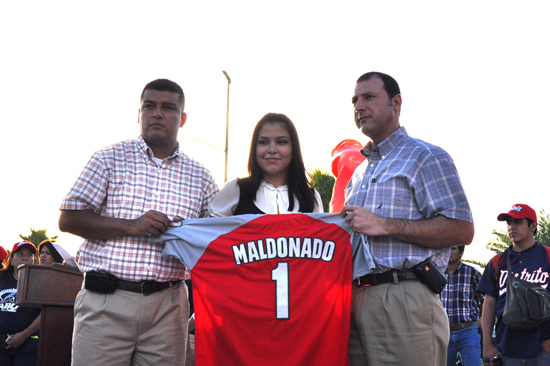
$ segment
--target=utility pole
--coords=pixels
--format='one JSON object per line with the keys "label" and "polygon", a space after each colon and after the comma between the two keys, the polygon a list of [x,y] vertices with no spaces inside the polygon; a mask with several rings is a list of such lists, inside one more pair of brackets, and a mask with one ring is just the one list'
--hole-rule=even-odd
{"label": "utility pole", "polygon": [[227,72],[222,70],[222,72],[227,80],[227,98],[226,119],[226,124],[225,145],[225,163],[224,182],[228,181],[227,180],[228,172],[228,141],[229,119],[229,106],[230,86],[231,80]]}

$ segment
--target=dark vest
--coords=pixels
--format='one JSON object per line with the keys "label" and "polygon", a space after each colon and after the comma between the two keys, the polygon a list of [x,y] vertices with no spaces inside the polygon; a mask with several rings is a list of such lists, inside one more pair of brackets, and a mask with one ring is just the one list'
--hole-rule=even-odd
{"label": "dark vest", "polygon": [[234,212],[234,215],[251,214],[266,214],[262,211],[253,203],[256,195],[256,191],[253,191],[252,183],[250,178],[243,178],[241,179],[237,179],[237,183],[239,187],[240,191],[239,201],[237,206]]}

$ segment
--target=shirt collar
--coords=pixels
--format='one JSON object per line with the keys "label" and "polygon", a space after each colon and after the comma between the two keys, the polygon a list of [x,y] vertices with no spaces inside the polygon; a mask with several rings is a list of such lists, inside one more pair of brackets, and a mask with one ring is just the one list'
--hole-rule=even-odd
{"label": "shirt collar", "polygon": [[[463,263],[460,259],[459,265],[458,265],[453,273],[453,274],[457,272],[463,265]],[[446,268],[445,273],[450,274],[448,271],[448,268],[447,270]]]}
{"label": "shirt collar", "polygon": [[265,180],[262,180],[260,185],[265,189],[273,191],[286,191],[288,190],[288,186],[286,185],[275,187],[271,184],[266,182]]}
{"label": "shirt collar", "polygon": [[[152,150],[147,144],[141,135],[140,135],[138,139],[137,140],[137,144],[138,148],[143,154],[147,155],[151,161],[154,156]],[[183,153],[180,151],[179,147],[179,143],[178,141],[175,152],[170,156],[165,159],[167,159],[171,160],[177,158],[178,156],[182,156]]]}
{"label": "shirt collar", "polygon": [[526,249],[522,251],[518,252],[513,249],[513,245],[511,245],[508,247],[509,251],[509,253],[511,253],[514,255],[518,255],[521,253],[525,253],[530,251],[534,249],[537,245],[537,244],[541,245],[536,241],[535,240],[535,244]]}
{"label": "shirt collar", "polygon": [[405,127],[401,127],[394,132],[377,146],[373,149],[370,148],[370,142],[361,150],[361,153],[369,159],[372,152],[378,151],[381,156],[387,156],[398,146],[406,139],[409,137]]}

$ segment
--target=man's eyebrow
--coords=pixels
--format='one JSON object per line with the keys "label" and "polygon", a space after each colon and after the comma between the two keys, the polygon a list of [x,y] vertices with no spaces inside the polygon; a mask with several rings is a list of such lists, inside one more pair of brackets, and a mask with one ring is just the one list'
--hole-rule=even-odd
{"label": "man's eyebrow", "polygon": [[372,95],[376,96],[376,93],[371,91],[367,91],[367,92],[357,94],[359,95],[354,95],[352,98],[352,103],[354,103],[358,100],[359,96],[363,96],[363,97],[367,96]]}
{"label": "man's eyebrow", "polygon": [[[177,106],[177,103],[171,102],[161,102],[161,105],[168,106]],[[150,100],[144,100],[143,99],[142,104],[157,104],[157,102]]]}

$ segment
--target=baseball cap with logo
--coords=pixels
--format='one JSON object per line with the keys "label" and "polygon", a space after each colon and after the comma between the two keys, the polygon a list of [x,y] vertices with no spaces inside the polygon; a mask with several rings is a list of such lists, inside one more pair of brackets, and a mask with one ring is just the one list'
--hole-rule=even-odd
{"label": "baseball cap with logo", "polygon": [[506,221],[510,217],[517,219],[524,219],[522,218],[530,219],[536,223],[537,223],[537,216],[535,211],[529,206],[525,204],[516,204],[506,213],[502,213],[498,215],[497,220],[500,221]]}
{"label": "baseball cap with logo", "polygon": [[36,254],[36,249],[35,245],[28,241],[24,240],[14,244],[13,248],[11,251],[12,254],[17,250],[23,247],[27,246],[33,253],[34,254]]}

